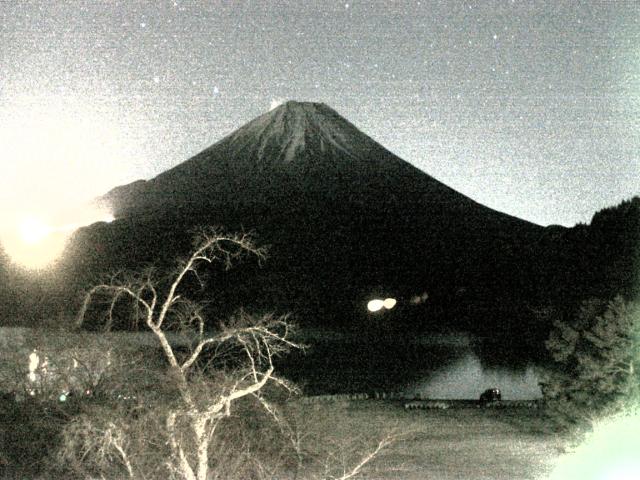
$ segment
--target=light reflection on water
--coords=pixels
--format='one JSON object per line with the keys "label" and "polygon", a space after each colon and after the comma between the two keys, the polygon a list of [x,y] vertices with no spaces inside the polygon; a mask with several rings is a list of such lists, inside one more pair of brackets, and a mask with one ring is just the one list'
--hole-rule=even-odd
{"label": "light reflection on water", "polygon": [[482,392],[489,388],[500,388],[503,400],[529,400],[538,399],[542,397],[538,378],[532,365],[520,370],[512,370],[505,368],[493,368],[483,367],[477,355],[470,352],[458,360],[438,370],[427,379],[416,382],[408,387],[406,391],[410,395],[418,395],[422,398],[453,399],[477,399]]}

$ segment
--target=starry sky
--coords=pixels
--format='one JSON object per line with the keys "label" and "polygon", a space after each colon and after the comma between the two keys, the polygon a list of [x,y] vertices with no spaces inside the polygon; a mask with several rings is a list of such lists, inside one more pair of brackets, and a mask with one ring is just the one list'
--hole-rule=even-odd
{"label": "starry sky", "polygon": [[595,211],[640,193],[640,2],[632,1],[367,1],[166,1],[0,0],[0,200],[3,212],[20,207],[31,211],[90,198],[122,183],[153,176],[181,162],[281,101],[289,99],[325,102],[394,153],[457,190],[490,207],[543,225],[588,222]]}

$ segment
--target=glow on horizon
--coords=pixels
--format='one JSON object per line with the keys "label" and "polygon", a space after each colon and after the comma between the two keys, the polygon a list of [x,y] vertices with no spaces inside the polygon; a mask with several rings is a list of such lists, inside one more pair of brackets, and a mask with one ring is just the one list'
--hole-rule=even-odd
{"label": "glow on horizon", "polygon": [[91,201],[117,185],[130,181],[140,157],[138,148],[122,120],[122,114],[112,108],[106,108],[95,98],[88,98],[80,94],[53,95],[41,92],[26,94],[15,91],[0,108],[0,236],[2,248],[15,264],[37,270],[47,267],[61,254],[70,235],[78,228],[95,222],[114,220],[111,214],[92,205]]}
{"label": "glow on horizon", "polygon": [[0,242],[6,253],[15,263],[30,270],[39,270],[45,268],[55,261],[62,253],[71,234],[80,227],[101,221],[110,222],[115,218],[111,214],[92,207],[85,207],[82,211],[76,210],[66,223],[55,223],[45,217],[31,214],[17,215],[13,222],[4,223],[0,229]]}
{"label": "glow on horizon", "polygon": [[38,217],[27,216],[22,219],[18,227],[20,236],[24,243],[28,245],[33,245],[38,243],[52,233],[52,227]]}
{"label": "glow on horizon", "polygon": [[131,179],[134,174],[135,162],[140,159],[139,153],[118,112],[92,107],[97,101],[77,95],[59,98],[48,95],[16,96],[0,107],[0,157],[0,199],[5,210],[8,205],[43,215],[43,207],[48,212],[61,210],[86,202]]}

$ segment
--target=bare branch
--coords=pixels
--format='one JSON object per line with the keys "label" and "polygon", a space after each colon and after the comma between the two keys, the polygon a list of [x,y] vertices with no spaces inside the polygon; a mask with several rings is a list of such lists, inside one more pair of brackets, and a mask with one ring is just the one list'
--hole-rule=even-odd
{"label": "bare branch", "polygon": [[239,384],[242,383],[242,379],[238,381],[229,394],[223,396],[214,404],[208,407],[205,414],[210,417],[214,417],[224,410],[226,416],[228,416],[230,411],[230,406],[232,402],[240,398],[253,394],[263,388],[272,377],[274,367],[272,366],[264,372],[260,374],[263,377],[257,382],[252,383],[246,387],[238,389]]}
{"label": "bare branch", "polygon": [[196,480],[196,476],[186,457],[184,450],[177,440],[176,427],[176,421],[177,413],[171,412],[168,416],[166,422],[167,431],[169,432],[169,442],[172,449],[178,458],[179,462],[178,469],[187,480]]}
{"label": "bare branch", "polygon": [[[239,236],[218,234],[215,230],[208,229],[202,231],[196,240],[195,249],[191,255],[177,271],[173,281],[170,286],[165,300],[162,305],[161,310],[156,321],[157,326],[161,327],[164,321],[168,311],[173,302],[176,295],[176,291],[186,275],[190,272],[197,274],[196,270],[197,264],[201,262],[210,263],[216,260],[222,260],[226,268],[230,268],[233,259],[238,257],[243,252],[255,254],[258,258],[264,258],[264,251],[256,247],[251,239],[248,235],[243,235]],[[222,245],[228,243],[238,248],[235,253]]]}
{"label": "bare branch", "polygon": [[353,467],[350,471],[346,472],[340,477],[329,477],[329,479],[334,480],[346,480],[354,477],[358,475],[361,471],[364,466],[370,462],[385,448],[393,443],[398,439],[392,435],[388,435],[381,439],[375,448],[370,452],[364,455],[358,464]]}
{"label": "bare branch", "polygon": [[114,448],[118,453],[128,473],[130,478],[135,478],[132,465],[126,452],[123,445],[123,432],[111,422],[109,424],[109,436],[112,444]]}
{"label": "bare branch", "polygon": [[131,297],[135,301],[140,304],[145,308],[148,317],[152,315],[153,311],[150,305],[142,298],[134,292],[130,286],[122,285],[112,285],[103,284],[95,286],[86,293],[83,304],[76,318],[76,327],[79,328],[84,321],[85,315],[94,295],[101,293],[109,294],[113,297],[118,297],[125,294]]}
{"label": "bare branch", "polygon": [[113,323],[113,311],[118,301],[124,293],[119,291],[113,295],[111,300],[110,305],[108,312],[107,321],[105,324],[104,329],[106,331],[110,331],[112,327]]}
{"label": "bare branch", "polygon": [[[270,355],[277,354],[288,349],[298,349],[303,347],[288,339],[291,334],[291,326],[286,316],[277,318],[268,315],[258,318],[244,316],[241,322],[250,324],[253,319],[254,326],[234,328],[223,326],[223,331],[218,335],[200,340],[196,345],[191,354],[181,365],[181,369],[184,373],[195,363],[205,347],[214,344],[221,344],[227,342],[236,341],[243,347],[252,364],[256,358],[264,358],[266,353]],[[253,347],[249,346],[247,339],[252,339]],[[283,329],[282,333],[275,332],[277,328]]]}
{"label": "bare branch", "polygon": [[[168,437],[167,444],[173,458],[167,462],[167,468],[188,480],[204,480],[209,478],[209,445],[220,420],[231,415],[232,404],[239,399],[251,395],[258,399],[268,413],[281,425],[277,410],[259,394],[269,381],[292,391],[296,389],[284,380],[274,376],[273,359],[284,352],[301,346],[291,339],[293,331],[287,317],[270,315],[255,317],[241,312],[227,324],[221,324],[218,334],[207,336],[203,306],[182,297],[180,290],[185,279],[191,272],[202,286],[204,281],[198,272],[199,265],[220,262],[227,269],[242,254],[253,254],[260,260],[265,257],[264,250],[256,247],[249,235],[225,235],[211,229],[204,229],[196,240],[192,254],[161,281],[150,268],[137,275],[116,274],[107,282],[94,286],[86,294],[76,320],[77,327],[82,326],[91,303],[104,297],[108,299],[106,329],[112,328],[117,307],[124,298],[132,300],[136,322],[141,319],[155,336],[169,365],[169,375],[173,377],[178,392],[177,401],[179,406],[171,405],[162,426]],[[245,354],[244,369],[234,370],[234,381],[225,381],[221,387],[222,393],[216,397],[210,394],[210,381],[196,382],[191,371],[206,350],[213,350],[213,359],[218,361],[218,371],[222,378],[228,375],[224,362],[220,363],[218,354],[237,354],[239,347]],[[131,478],[137,465],[131,462],[137,458],[129,456],[124,438],[114,437],[113,433],[110,448],[117,453]],[[180,353],[169,340],[167,332],[176,328],[184,335],[192,349],[186,354]],[[202,396],[200,388],[208,388],[207,395]]]}
{"label": "bare branch", "polygon": [[219,339],[215,338],[208,338],[199,342],[195,348],[190,356],[180,366],[181,372],[186,372],[193,364],[198,358],[204,348],[208,345],[214,343],[220,343]]}

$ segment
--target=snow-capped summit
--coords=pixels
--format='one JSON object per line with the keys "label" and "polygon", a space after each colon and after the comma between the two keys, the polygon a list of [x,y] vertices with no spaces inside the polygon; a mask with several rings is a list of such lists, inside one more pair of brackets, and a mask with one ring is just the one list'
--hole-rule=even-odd
{"label": "snow-capped summit", "polygon": [[[362,133],[353,125],[328,106],[322,103],[288,101],[252,121],[229,136],[225,140],[231,142],[234,148],[242,149],[246,147],[253,148],[252,157],[258,161],[263,161],[268,154],[270,161],[288,163],[295,160],[299,153],[316,154],[324,154],[331,153],[344,155],[348,157],[357,157],[370,154],[377,149],[384,150],[381,146]],[[279,150],[279,154],[272,154]]]}
{"label": "snow-capped summit", "polygon": [[241,205],[272,202],[286,192],[298,201],[301,196],[319,195],[333,201],[347,197],[352,199],[373,194],[381,201],[395,199],[402,190],[406,195],[429,196],[428,204],[460,203],[478,204],[454,191],[398,157],[369,137],[327,105],[320,103],[289,101],[256,118],[190,159],[146,182],[134,182],[130,187],[119,187],[102,198],[102,202],[110,204],[117,217],[129,215],[141,210],[156,210],[164,203],[193,206],[226,203]]}

